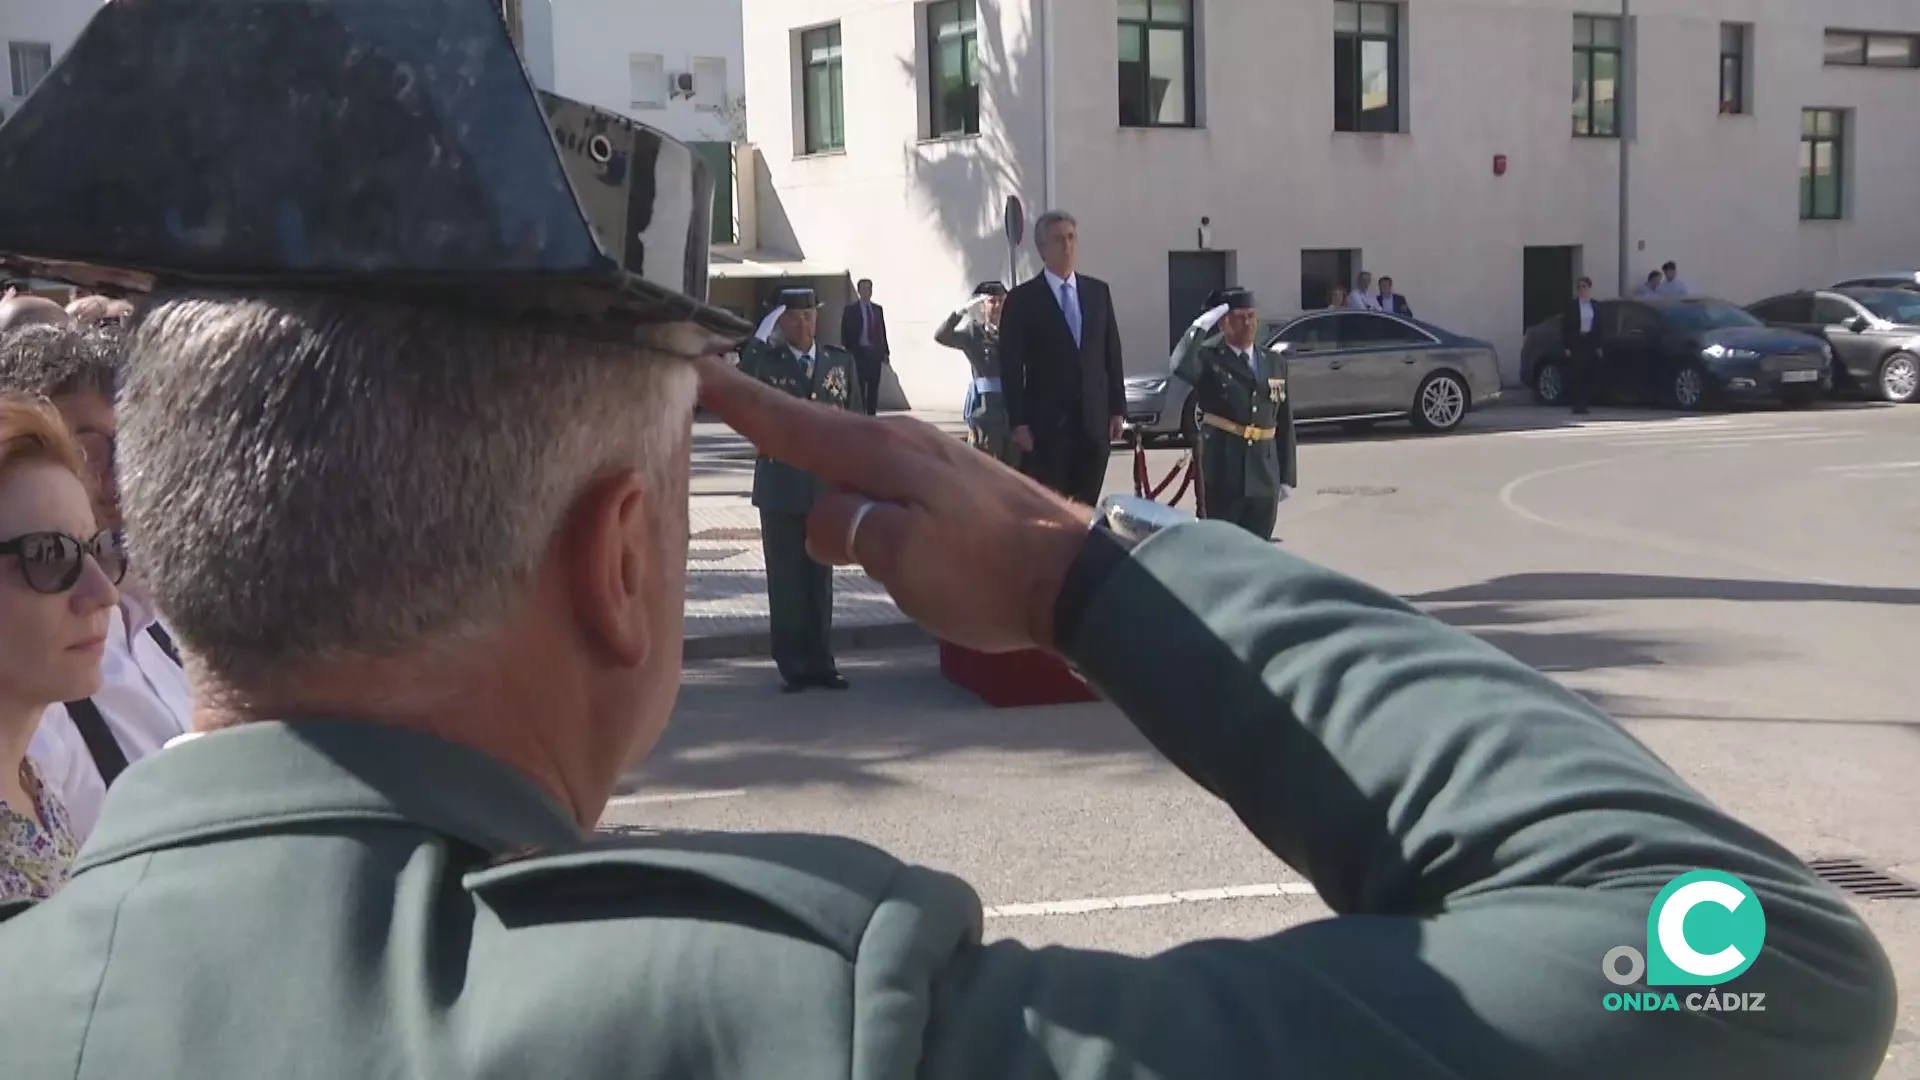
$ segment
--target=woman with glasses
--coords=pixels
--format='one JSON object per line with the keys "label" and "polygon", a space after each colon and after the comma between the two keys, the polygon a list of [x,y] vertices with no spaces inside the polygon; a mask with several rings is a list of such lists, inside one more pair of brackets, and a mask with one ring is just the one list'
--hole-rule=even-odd
{"label": "woman with glasses", "polygon": [[42,780],[26,753],[44,712],[53,704],[89,696],[99,689],[102,658],[126,560],[117,534],[97,528],[82,450],[51,404],[13,396],[0,397],[0,901],[49,897],[64,881],[76,847],[60,798]]}

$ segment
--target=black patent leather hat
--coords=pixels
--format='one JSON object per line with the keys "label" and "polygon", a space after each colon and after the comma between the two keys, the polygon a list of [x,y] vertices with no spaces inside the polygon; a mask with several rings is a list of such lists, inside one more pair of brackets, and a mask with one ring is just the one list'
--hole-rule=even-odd
{"label": "black patent leather hat", "polygon": [[187,286],[351,292],[553,322],[617,341],[657,324],[691,322],[730,340],[752,332],[743,320],[706,302],[713,181],[698,154],[661,132],[534,88],[520,61],[497,0],[110,0],[0,132],[0,273],[57,279],[90,289],[132,293]]}

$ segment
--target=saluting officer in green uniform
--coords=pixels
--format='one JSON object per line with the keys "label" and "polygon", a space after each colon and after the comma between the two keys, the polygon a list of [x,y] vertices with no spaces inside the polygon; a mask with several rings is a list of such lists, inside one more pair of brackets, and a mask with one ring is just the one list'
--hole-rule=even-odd
{"label": "saluting officer in green uniform", "polygon": [[1297,481],[1297,449],[1290,402],[1287,396],[1287,365],[1281,353],[1258,345],[1259,314],[1253,293],[1235,287],[1211,294],[1207,311],[1197,318],[1176,346],[1172,374],[1193,387],[1192,402],[1199,409],[1198,444],[1193,451],[1199,461],[1200,506],[1203,517],[1232,522],[1267,540],[1272,537],[1279,504]]}
{"label": "saluting officer in green uniform", "polygon": [[[770,613],[772,655],[788,694],[809,688],[846,689],[849,684],[837,668],[831,645],[833,602],[832,569],[815,562],[805,550],[805,521],[822,486],[818,479],[793,466],[761,454],[756,461],[751,501],[760,511]],[[744,373],[789,395],[856,412],[865,412],[853,354],[817,340],[817,296],[811,288],[783,289],[755,338],[741,349],[739,367]]]}
{"label": "saluting officer in green uniform", "polygon": [[972,380],[967,393],[965,409],[971,444],[1010,466],[1018,468],[1019,450],[1012,442],[1004,400],[999,345],[999,320],[1007,290],[1000,281],[988,281],[977,285],[969,302],[951,314],[936,331],[936,343],[964,352],[970,363]]}
{"label": "saluting officer in green uniform", "polygon": [[[1,130],[0,275],[55,272],[78,284],[155,283],[130,337],[119,413],[125,519],[194,682],[196,735],[132,765],[115,784],[68,883],[46,902],[0,902],[0,1074],[7,1080],[452,1080],[833,1080],[1069,1078],[1864,1080],[1881,1068],[1896,1016],[1893,973],[1859,913],[1788,851],[1717,807],[1585,698],[1399,600],[1227,526],[1128,498],[1089,511],[922,425],[819,408],[746,377],[716,358],[751,329],[704,302],[711,188],[691,150],[652,131],[531,89],[494,0],[376,5],[309,0],[114,0]],[[831,484],[807,521],[817,555],[868,570],[935,636],[986,651],[1050,648],[1073,664],[1170,763],[1230,808],[1269,853],[1307,877],[1335,914],[1254,940],[1206,939],[1152,957],[984,940],[981,897],[960,880],[849,839],[792,833],[674,832],[595,838],[594,823],[665,731],[681,679],[690,430],[696,376],[706,405],[768,453]],[[1664,885],[1689,868],[1717,868],[1746,882],[1747,968],[1719,990],[1765,1010],[1609,1012],[1620,996],[1692,1000],[1702,987],[1616,987],[1619,947],[1648,942],[1651,909]]]}

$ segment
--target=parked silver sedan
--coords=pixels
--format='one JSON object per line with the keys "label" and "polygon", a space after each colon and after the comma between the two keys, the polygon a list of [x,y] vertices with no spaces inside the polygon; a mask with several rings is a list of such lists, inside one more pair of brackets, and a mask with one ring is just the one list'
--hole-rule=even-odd
{"label": "parked silver sedan", "polygon": [[[1261,342],[1284,351],[1289,369],[1288,387],[1296,424],[1327,423],[1365,424],[1405,419],[1424,432],[1447,432],[1458,427],[1472,407],[1500,396],[1500,381],[1496,352],[1490,345],[1418,320],[1380,313],[1340,310],[1306,312],[1262,323]],[[1180,438],[1190,443],[1198,426],[1188,385],[1165,374],[1133,376],[1125,380],[1127,423],[1150,439]]]}

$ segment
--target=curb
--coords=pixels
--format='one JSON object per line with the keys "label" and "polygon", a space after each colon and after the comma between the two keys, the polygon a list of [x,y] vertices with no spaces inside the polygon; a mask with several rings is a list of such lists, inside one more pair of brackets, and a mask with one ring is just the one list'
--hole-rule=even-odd
{"label": "curb", "polygon": [[[937,639],[913,622],[895,622],[835,627],[831,634],[830,645],[836,653],[914,648],[935,645]],[[768,658],[771,652],[771,630],[755,630],[689,637],[683,642],[683,660],[689,662],[725,659]]]}

